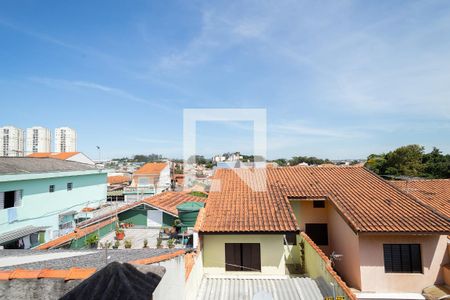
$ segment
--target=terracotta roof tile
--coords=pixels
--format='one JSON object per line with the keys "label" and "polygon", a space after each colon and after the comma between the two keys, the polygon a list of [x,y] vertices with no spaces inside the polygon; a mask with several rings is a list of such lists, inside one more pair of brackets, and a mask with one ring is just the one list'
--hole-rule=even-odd
{"label": "terracotta roof tile", "polygon": [[206,202],[207,198],[200,197],[191,195],[187,193],[181,192],[165,192],[145,199],[142,201],[150,205],[158,208],[170,213],[178,217],[178,212],[176,208],[177,205],[187,202],[202,202],[202,203]]}
{"label": "terracotta roof tile", "polygon": [[116,184],[127,183],[131,181],[131,178],[127,176],[108,176],[107,178],[107,182],[110,184]]}
{"label": "terracotta roof tile", "polygon": [[78,239],[87,235],[105,226],[117,221],[117,217],[113,217],[100,222],[99,222],[83,228],[77,228],[72,232],[62,236],[43,244],[42,244],[35,248],[38,250],[44,250],[54,248],[66,244],[74,239]]}
{"label": "terracotta roof tile", "polygon": [[128,262],[131,264],[142,264],[144,265],[157,263],[163,261],[169,260],[178,256],[185,254],[185,250],[179,250],[171,253],[165,254],[159,256],[141,259],[136,260]]}
{"label": "terracotta roof tile", "polygon": [[79,152],[62,152],[58,153],[44,152],[40,152],[38,153],[34,153],[27,155],[28,157],[43,158],[53,158],[63,160],[65,160],[75,155],[81,153]]}
{"label": "terracotta roof tile", "polygon": [[78,280],[87,278],[94,274],[96,270],[95,268],[79,268],[73,267],[75,268],[70,268],[68,273],[66,277],[63,279],[68,280]]}
{"label": "terracotta roof tile", "polygon": [[345,293],[347,297],[352,300],[356,300],[357,299],[355,295],[341,278],[335,271],[332,267],[330,259],[326,256],[323,252],[312,240],[306,233],[302,232],[301,231],[301,235],[307,243],[311,245],[311,246],[318,254],[324,261],[326,266],[326,269],[335,280],[341,288]]}
{"label": "terracotta roof tile", "polygon": [[9,280],[11,275],[14,272],[12,271],[11,271],[7,270],[9,271],[0,270],[0,280]]}
{"label": "terracotta roof tile", "polygon": [[[355,232],[433,232],[446,233],[450,231],[450,221],[442,216],[435,213],[420,201],[402,192],[378,176],[364,168],[348,167],[286,167],[282,168],[248,170],[244,169],[221,169],[216,171],[209,196],[204,221],[199,232],[271,232],[298,231],[299,227],[288,198],[325,198],[329,200]],[[267,177],[266,191],[256,191],[250,188],[245,182],[251,181],[260,185],[264,183],[264,173]]]}
{"label": "terracotta roof tile", "polygon": [[38,279],[39,277],[39,272],[40,274],[41,270],[34,270],[20,269],[16,269],[10,274],[9,279]]}
{"label": "terracotta roof tile", "polygon": [[68,276],[69,272],[69,270],[59,270],[47,269],[43,269],[39,274],[39,278],[65,278]]}
{"label": "terracotta roof tile", "polygon": [[450,179],[436,179],[432,180],[423,180],[393,181],[389,181],[394,185],[403,191],[417,198],[426,204],[430,206],[448,218],[450,218]]}
{"label": "terracotta roof tile", "polygon": [[134,172],[134,174],[139,175],[159,175],[162,170],[168,166],[168,163],[164,162],[156,162],[152,163],[147,163],[145,164],[140,168]]}

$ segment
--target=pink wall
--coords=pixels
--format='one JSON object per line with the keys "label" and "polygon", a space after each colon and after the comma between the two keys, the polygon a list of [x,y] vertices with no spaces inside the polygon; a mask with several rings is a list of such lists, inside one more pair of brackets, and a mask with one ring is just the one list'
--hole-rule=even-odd
{"label": "pink wall", "polygon": [[343,254],[342,260],[335,262],[335,269],[342,278],[347,284],[349,286],[353,288],[360,289],[361,285],[360,263],[359,254],[359,241],[358,237],[337,212],[335,208],[329,205],[328,212],[328,216],[329,248],[331,252],[334,251],[338,254]]}
{"label": "pink wall", "polygon": [[[447,241],[446,236],[432,235],[400,235],[360,234],[360,250],[362,291],[391,292],[413,292],[420,293],[422,289],[436,283],[442,283],[443,281],[441,266],[449,261],[446,250],[447,246]],[[417,243],[421,244],[421,252],[422,258],[423,274],[389,273],[385,273],[384,268],[383,243]]]}

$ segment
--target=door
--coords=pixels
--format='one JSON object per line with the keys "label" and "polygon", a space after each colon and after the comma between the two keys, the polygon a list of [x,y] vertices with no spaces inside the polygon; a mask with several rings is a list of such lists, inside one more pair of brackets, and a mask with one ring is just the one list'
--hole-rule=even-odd
{"label": "door", "polygon": [[161,227],[163,223],[162,221],[163,217],[163,212],[162,212],[158,210],[147,210],[147,227]]}

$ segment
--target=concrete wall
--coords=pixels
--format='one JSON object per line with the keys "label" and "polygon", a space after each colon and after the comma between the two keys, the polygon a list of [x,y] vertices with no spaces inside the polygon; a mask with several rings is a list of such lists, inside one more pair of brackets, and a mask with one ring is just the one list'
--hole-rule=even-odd
{"label": "concrete wall", "polygon": [[153,300],[176,300],[183,299],[183,295],[185,295],[185,267],[184,256],[180,255],[172,259],[155,264],[162,266],[166,268],[166,272],[157,287],[153,293]]}
{"label": "concrete wall", "polygon": [[186,281],[185,295],[185,299],[188,300],[194,300],[198,297],[197,296],[201,283],[204,274],[203,267],[203,255],[201,251],[195,258],[195,262],[193,267]]}
{"label": "concrete wall", "polygon": [[330,205],[328,208],[328,218],[329,220],[328,225],[329,247],[327,255],[330,255],[334,251],[338,254],[342,254],[343,256],[340,261],[335,262],[335,269],[349,286],[357,289],[361,289],[360,258],[359,237],[355,233],[338,213],[335,208]]}
{"label": "concrete wall", "polygon": [[[285,262],[283,240],[283,235],[279,234],[242,234],[226,235],[228,234],[216,235],[208,234],[203,236],[203,264],[205,273],[218,274],[225,273],[266,274],[285,274]],[[225,272],[225,243],[260,243],[261,251],[261,272]]]}
{"label": "concrete wall", "polygon": [[[22,205],[16,208],[0,209],[0,232],[4,232],[30,225],[39,226],[48,226],[52,227],[48,231],[58,230],[59,221],[58,217],[60,213],[67,211],[74,210],[79,211],[84,207],[97,205],[102,202],[106,201],[106,173],[97,173],[93,174],[72,176],[63,176],[57,177],[10,181],[0,181],[0,191],[22,190]],[[8,210],[15,209],[17,216],[17,221],[8,224]],[[67,183],[73,182],[73,189],[67,192]],[[55,192],[49,193],[49,185],[55,185]],[[52,235],[48,232],[47,241]]]}
{"label": "concrete wall", "polygon": [[[441,266],[449,262],[447,252],[447,241],[446,236],[432,235],[392,235],[360,234],[360,251],[362,291],[391,292],[413,292],[420,293],[422,289],[436,283],[443,283],[443,278]],[[402,243],[413,244],[420,244],[423,270],[423,274],[411,273],[385,273],[384,266],[383,244],[390,244],[396,244]]]}
{"label": "concrete wall", "polygon": [[319,253],[314,247],[314,246],[301,236],[297,237],[299,238],[300,247],[303,248],[304,256],[304,263],[303,268],[308,275],[310,277],[322,283],[322,286],[327,289],[329,296],[333,295],[333,285],[337,296],[342,296],[348,299],[346,292],[342,289],[334,276],[329,272],[330,266],[330,262],[324,260],[323,256],[324,254]]}

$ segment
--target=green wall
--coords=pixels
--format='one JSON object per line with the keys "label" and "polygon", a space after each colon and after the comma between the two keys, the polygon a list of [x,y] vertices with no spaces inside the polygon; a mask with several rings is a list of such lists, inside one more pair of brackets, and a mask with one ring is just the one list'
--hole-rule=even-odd
{"label": "green wall", "polygon": [[116,224],[115,222],[112,223],[107,225],[99,229],[94,232],[83,237],[79,239],[73,240],[70,245],[70,249],[78,249],[87,248],[86,244],[86,240],[90,237],[96,234],[98,234],[100,239],[105,236],[111,232],[115,230]]}
{"label": "green wall", "polygon": [[142,208],[142,206],[140,206],[123,212],[118,215],[119,217],[119,221],[122,222],[128,222],[138,226],[147,226],[147,210]]}
{"label": "green wall", "polygon": [[172,226],[176,217],[173,216],[165,213],[163,213],[163,225],[166,226]]}

